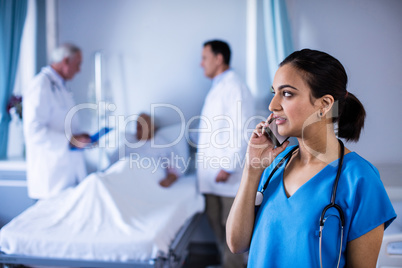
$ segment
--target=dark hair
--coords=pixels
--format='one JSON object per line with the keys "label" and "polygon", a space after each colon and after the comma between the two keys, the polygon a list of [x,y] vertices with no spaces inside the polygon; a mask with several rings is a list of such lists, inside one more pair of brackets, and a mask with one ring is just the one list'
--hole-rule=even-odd
{"label": "dark hair", "polygon": [[229,45],[225,42],[220,40],[212,40],[204,43],[204,47],[209,46],[207,45],[211,46],[211,49],[212,51],[215,55],[222,54],[224,61],[225,64],[229,65],[230,63],[231,53]]}
{"label": "dark hair", "polygon": [[307,83],[311,89],[313,97],[318,98],[328,94],[334,97],[334,101],[338,101],[338,110],[333,109],[333,123],[338,122],[338,136],[347,140],[358,141],[361,131],[364,126],[364,122],[366,114],[365,110],[362,104],[355,95],[347,91],[347,84],[348,78],[345,70],[342,64],[334,57],[326,53],[319,51],[306,49],[291,53],[286,59],[281,62],[279,66],[290,64],[301,72]]}

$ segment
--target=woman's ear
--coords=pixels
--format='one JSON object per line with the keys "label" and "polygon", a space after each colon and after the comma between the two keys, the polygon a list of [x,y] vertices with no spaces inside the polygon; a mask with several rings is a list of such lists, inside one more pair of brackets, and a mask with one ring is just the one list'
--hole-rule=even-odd
{"label": "woman's ear", "polygon": [[323,116],[327,116],[326,115],[332,108],[334,104],[334,99],[332,95],[327,94],[320,98],[320,111],[324,112],[323,113]]}

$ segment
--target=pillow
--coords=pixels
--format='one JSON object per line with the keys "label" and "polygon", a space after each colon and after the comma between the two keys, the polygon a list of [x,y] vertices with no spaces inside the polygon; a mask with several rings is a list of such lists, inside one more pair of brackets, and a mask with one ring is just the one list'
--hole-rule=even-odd
{"label": "pillow", "polygon": [[176,154],[186,160],[189,158],[189,145],[187,141],[185,133],[186,127],[184,123],[177,123],[177,124],[166,126],[161,128],[157,130],[156,135],[157,136],[161,136],[167,142],[163,145],[165,145],[169,146],[175,153]]}

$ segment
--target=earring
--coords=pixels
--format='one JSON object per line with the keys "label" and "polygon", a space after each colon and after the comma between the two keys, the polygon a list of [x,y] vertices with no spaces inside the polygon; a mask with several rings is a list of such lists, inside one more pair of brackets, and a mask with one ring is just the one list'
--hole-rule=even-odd
{"label": "earring", "polygon": [[323,114],[323,113],[320,109],[320,112],[318,114],[318,118],[322,118]]}

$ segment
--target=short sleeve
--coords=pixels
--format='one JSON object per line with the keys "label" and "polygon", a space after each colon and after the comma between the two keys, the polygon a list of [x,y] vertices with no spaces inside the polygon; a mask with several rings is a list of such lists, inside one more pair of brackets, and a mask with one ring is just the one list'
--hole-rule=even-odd
{"label": "short sleeve", "polygon": [[378,170],[368,162],[363,162],[363,164],[357,165],[358,169],[350,173],[352,182],[355,177],[355,184],[354,188],[355,190],[351,216],[350,228],[348,237],[348,241],[353,240],[367,233],[382,224],[383,224],[386,229],[392,222],[397,217],[380,177]]}

